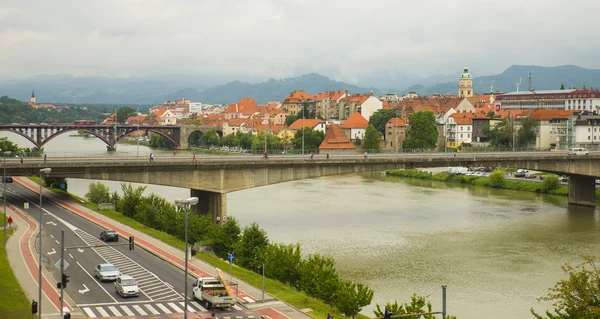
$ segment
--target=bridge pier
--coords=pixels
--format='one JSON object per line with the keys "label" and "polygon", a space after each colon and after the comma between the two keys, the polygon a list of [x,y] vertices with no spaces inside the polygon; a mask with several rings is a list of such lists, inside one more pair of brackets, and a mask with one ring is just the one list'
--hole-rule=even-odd
{"label": "bridge pier", "polygon": [[108,145],[106,147],[108,152],[114,152],[116,151],[116,147],[115,147]]}
{"label": "bridge pier", "polygon": [[227,194],[194,189],[190,189],[191,197],[198,197],[199,201],[197,205],[193,206],[193,211],[198,214],[211,214],[212,216],[213,222],[218,224],[223,222],[227,215]]}
{"label": "bridge pier", "polygon": [[577,175],[570,175],[568,183],[568,202],[569,204],[595,207],[596,203],[596,198],[595,177],[591,176]]}

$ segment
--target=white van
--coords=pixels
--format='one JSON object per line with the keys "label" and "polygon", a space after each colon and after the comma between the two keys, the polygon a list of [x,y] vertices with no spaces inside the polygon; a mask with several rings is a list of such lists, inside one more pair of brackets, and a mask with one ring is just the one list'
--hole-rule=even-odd
{"label": "white van", "polygon": [[568,155],[589,155],[589,151],[587,149],[583,148],[573,148],[569,150]]}

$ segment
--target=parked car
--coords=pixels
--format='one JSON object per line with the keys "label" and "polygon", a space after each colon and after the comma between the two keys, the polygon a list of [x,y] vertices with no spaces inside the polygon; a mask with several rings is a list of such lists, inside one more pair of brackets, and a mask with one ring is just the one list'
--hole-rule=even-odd
{"label": "parked car", "polygon": [[6,183],[13,183],[13,177],[11,176],[5,176],[4,181]]}
{"label": "parked car", "polygon": [[561,182],[568,182],[568,176],[561,176],[560,179]]}
{"label": "parked car", "polygon": [[536,175],[531,173],[525,173],[525,176],[524,177],[528,179],[535,179],[536,177]]}
{"label": "parked car", "polygon": [[118,234],[116,231],[112,230],[105,230],[100,233],[100,239],[106,242],[110,241],[114,241],[118,242],[119,238]]}
{"label": "parked car", "polygon": [[117,293],[123,297],[134,296],[139,296],[139,289],[137,283],[133,277],[128,275],[121,275],[116,279],[115,284],[115,289]]}
{"label": "parked car", "polygon": [[568,155],[589,155],[589,151],[587,149],[583,148],[573,148],[568,151]]}
{"label": "parked car", "polygon": [[117,268],[113,265],[112,264],[104,263],[105,264],[100,264],[95,267],[94,272],[94,276],[100,280],[98,281],[111,280],[115,280],[121,275]]}
{"label": "parked car", "polygon": [[526,173],[524,172],[515,172],[513,176],[518,178],[525,177],[526,177]]}

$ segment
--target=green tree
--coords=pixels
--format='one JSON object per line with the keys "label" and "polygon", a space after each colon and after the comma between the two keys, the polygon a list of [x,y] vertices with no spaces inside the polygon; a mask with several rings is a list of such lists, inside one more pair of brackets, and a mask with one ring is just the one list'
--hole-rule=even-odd
{"label": "green tree", "polygon": [[561,83],[560,88],[560,90],[564,90],[565,89],[564,84]]}
{"label": "green tree", "polygon": [[376,151],[381,149],[381,133],[377,130],[373,124],[369,124],[368,128],[366,130],[364,139],[362,145],[362,149],[365,151],[374,150]]}
{"label": "green tree", "polygon": [[300,280],[297,287],[310,295],[323,300],[331,305],[336,299],[336,293],[341,280],[335,268],[335,258],[322,256],[318,254],[310,254],[307,259],[303,261],[300,267]]}
{"label": "green tree", "polygon": [[230,135],[223,136],[221,143],[226,146],[232,147],[236,147],[239,146],[240,142],[237,134],[228,134]]}
{"label": "green tree", "polygon": [[136,110],[128,106],[124,106],[126,107],[121,107],[117,109],[117,122],[121,124],[125,123],[126,120],[131,116],[133,116],[137,114]]}
{"label": "green tree", "polygon": [[518,145],[522,147],[526,146],[535,141],[536,137],[536,128],[535,130],[536,122],[530,117],[524,117],[520,119],[521,126],[518,130],[517,136],[518,140]]}
{"label": "green tree", "polygon": [[499,188],[503,186],[505,182],[506,177],[504,171],[500,170],[501,169],[496,169],[489,175],[490,186],[497,188]]}
{"label": "green tree", "polygon": [[[378,303],[373,311],[376,317],[384,317],[384,313],[386,308],[390,310],[393,315],[402,315],[424,313],[428,312],[432,312],[432,306],[430,302],[426,300],[426,297],[412,294],[410,303],[399,303],[395,300],[394,303],[387,302],[384,306],[383,309]],[[402,318],[414,319],[418,319],[422,318],[429,319],[436,319],[435,315],[417,315],[415,316],[404,317]],[[448,315],[445,317],[448,319],[456,319],[456,317]]]}
{"label": "green tree", "polygon": [[212,129],[202,135],[201,140],[201,144],[206,145],[220,145],[220,138],[216,130]]}
{"label": "green tree", "polygon": [[274,134],[269,132],[263,131],[257,134],[255,139],[253,139],[252,150],[264,150],[265,146],[265,138],[266,140],[266,146],[267,150],[279,150],[282,148],[280,139]]}
{"label": "green tree", "polygon": [[421,111],[411,114],[408,119],[409,125],[406,139],[403,143],[403,148],[408,148],[431,149],[435,148],[437,144],[438,130],[434,114],[430,111]]}
{"label": "green tree", "polygon": [[212,237],[210,246],[213,252],[214,253],[221,258],[225,259],[228,253],[230,253],[234,251],[240,240],[241,229],[237,221],[234,217],[229,217],[227,221],[220,225],[215,228],[215,232]]}
{"label": "green tree", "polygon": [[348,280],[340,281],[336,294],[335,307],[344,315],[354,318],[363,308],[371,303],[374,293],[374,291],[367,286],[360,283],[354,283]]}
{"label": "green tree", "polygon": [[[322,132],[309,127],[304,127],[304,148],[306,151],[313,150],[317,150],[326,135]],[[302,136],[303,132],[302,129],[296,130],[292,144],[295,150],[302,150]]]}
{"label": "green tree", "polygon": [[296,115],[288,115],[286,118],[285,125],[289,127],[290,125],[298,119],[298,116]]}
{"label": "green tree", "polygon": [[108,203],[110,200],[110,189],[102,183],[98,182],[91,182],[89,186],[88,191],[85,195],[86,199],[91,202],[96,204],[103,203]]}
{"label": "green tree", "polygon": [[237,264],[248,269],[257,269],[264,261],[264,254],[269,242],[266,232],[259,228],[258,224],[253,223],[249,226],[244,228],[240,241],[237,247],[235,257],[237,260]]}
{"label": "green tree", "polygon": [[266,248],[265,259],[265,276],[278,280],[281,282],[289,284],[294,287],[296,287],[300,278],[300,267],[302,260],[301,250],[299,244],[290,244],[272,243]]}
{"label": "green tree", "polygon": [[[2,152],[6,152],[10,151],[11,153],[10,157],[13,157],[18,154],[22,153],[22,149],[18,147],[18,145],[12,142],[6,137],[1,137],[0,140],[0,151]],[[0,154],[1,157],[4,154]],[[5,155],[8,156],[10,155]]]}
{"label": "green tree", "polygon": [[[600,273],[595,263],[597,257],[588,256],[584,256],[584,262],[574,267],[567,264],[560,268],[568,275],[568,279],[564,279],[557,282],[554,287],[550,288],[547,295],[537,299],[540,301],[553,301],[554,311],[546,310],[545,315],[550,319],[596,319],[600,318]],[[537,319],[544,319],[544,316],[538,314],[531,308],[531,312]]]}
{"label": "green tree", "polygon": [[369,119],[369,124],[373,125],[376,129],[379,132],[383,135],[385,135],[385,131],[386,125],[391,118],[399,117],[396,109],[380,109],[373,114]]}
{"label": "green tree", "polygon": [[239,146],[244,149],[249,150],[252,148],[253,142],[255,138],[252,134],[248,133],[243,133],[238,131],[236,134],[238,138],[239,142]]}
{"label": "green tree", "polygon": [[552,174],[548,174],[544,176],[544,177],[541,188],[543,192],[548,192],[559,187],[560,186],[560,182],[557,175]]}
{"label": "green tree", "polygon": [[513,124],[511,120],[507,118],[504,118],[493,126],[489,126],[485,127],[483,131],[486,136],[491,144],[497,146],[505,146],[507,147],[511,145],[513,136],[512,131]]}
{"label": "green tree", "polygon": [[150,146],[152,148],[157,148],[168,149],[172,148],[170,143],[167,139],[162,136],[157,134],[151,133]]}
{"label": "green tree", "polygon": [[[68,189],[68,186],[67,179],[63,177],[58,177],[48,176],[44,178],[44,182],[46,186],[57,189],[61,189],[65,191],[69,190]],[[64,189],[60,187],[64,184]]]}
{"label": "green tree", "polygon": [[140,186],[134,189],[130,183],[121,183],[121,187],[123,194],[123,196],[120,201],[119,210],[122,214],[128,217],[132,217],[136,216],[136,209],[138,205],[142,202],[143,196],[143,192],[146,190],[147,186]]}

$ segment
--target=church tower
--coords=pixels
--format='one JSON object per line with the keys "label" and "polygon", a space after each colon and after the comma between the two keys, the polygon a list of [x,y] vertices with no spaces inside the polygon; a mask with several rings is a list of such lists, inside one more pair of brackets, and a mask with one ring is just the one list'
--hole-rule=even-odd
{"label": "church tower", "polygon": [[32,94],[30,100],[27,104],[32,106],[36,106],[36,100],[34,91],[32,89]]}
{"label": "church tower", "polygon": [[468,68],[466,67],[465,66],[464,70],[459,79],[458,96],[462,98],[466,98],[471,97],[473,96],[472,81],[472,77],[470,73],[468,72]]}

